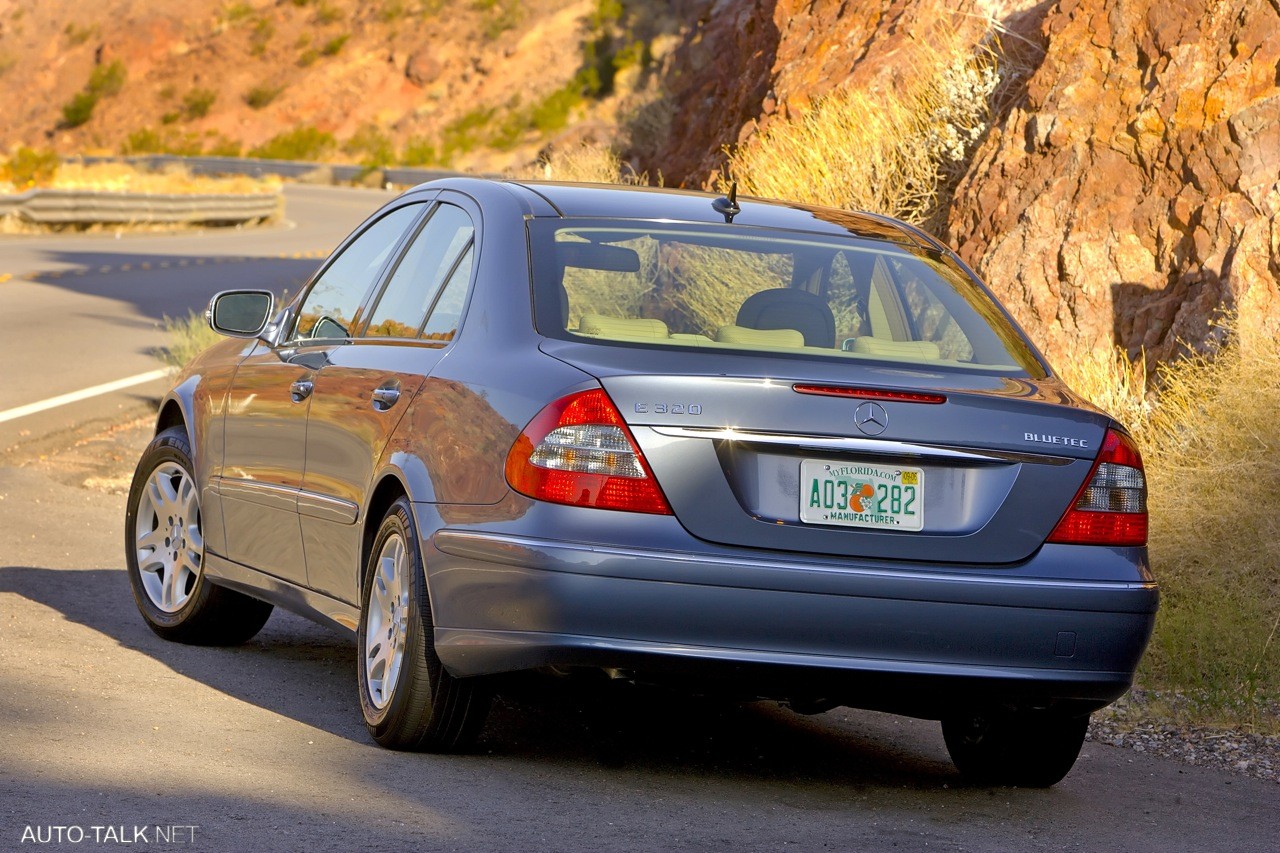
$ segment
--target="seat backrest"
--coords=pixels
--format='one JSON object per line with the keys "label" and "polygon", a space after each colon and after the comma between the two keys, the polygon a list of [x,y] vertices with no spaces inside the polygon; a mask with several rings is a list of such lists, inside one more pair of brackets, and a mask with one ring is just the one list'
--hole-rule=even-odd
{"label": "seat backrest", "polygon": [[736,325],[759,330],[794,329],[801,333],[807,346],[832,348],[835,344],[835,323],[833,314],[828,304],[822,299],[806,291],[790,288],[778,288],[756,292],[744,301],[737,315]]}

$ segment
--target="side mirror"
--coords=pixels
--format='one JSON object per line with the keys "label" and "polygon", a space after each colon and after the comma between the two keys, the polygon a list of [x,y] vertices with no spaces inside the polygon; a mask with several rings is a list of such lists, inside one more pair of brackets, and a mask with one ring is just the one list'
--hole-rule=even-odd
{"label": "side mirror", "polygon": [[248,290],[235,290],[218,293],[211,300],[206,314],[210,327],[218,333],[232,337],[249,338],[259,337],[266,327],[274,305],[274,296],[270,291]]}

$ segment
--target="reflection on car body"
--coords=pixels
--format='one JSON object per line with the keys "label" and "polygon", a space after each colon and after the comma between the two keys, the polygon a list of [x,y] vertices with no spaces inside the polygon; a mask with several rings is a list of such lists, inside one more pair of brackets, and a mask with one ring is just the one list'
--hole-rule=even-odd
{"label": "reflection on car body", "polygon": [[1158,594],[1147,564],[1145,486],[1140,455],[1122,426],[1066,389],[982,284],[954,254],[919,230],[883,217],[750,199],[729,203],[701,193],[459,179],[426,183],[388,204],[351,235],[290,303],[277,310],[262,291],[229,291],[214,298],[209,317],[229,338],[192,362],[163,401],[156,437],[141,459],[127,506],[127,556],[136,603],[161,636],[196,643],[237,643],[255,634],[276,604],[357,635],[361,708],[373,738],[391,748],[445,750],[463,747],[482,727],[491,692],[504,674],[537,669],[564,675],[593,672],[752,699],[775,698],[808,713],[842,704],[938,719],[957,767],[975,780],[1050,786],[1071,769],[1090,714],[1125,692],[1152,629]]}

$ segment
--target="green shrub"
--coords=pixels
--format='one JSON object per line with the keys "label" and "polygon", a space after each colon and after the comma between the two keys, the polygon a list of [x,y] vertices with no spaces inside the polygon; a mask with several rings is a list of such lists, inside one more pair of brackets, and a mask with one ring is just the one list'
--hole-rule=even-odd
{"label": "green shrub", "polygon": [[255,110],[263,109],[275,100],[285,89],[285,85],[273,86],[262,84],[252,88],[245,93],[244,100],[246,104]]}
{"label": "green shrub", "polygon": [[342,34],[327,41],[321,49],[321,53],[326,56],[334,56],[340,53],[349,38],[349,34]]}
{"label": "green shrub", "polygon": [[49,185],[58,171],[60,164],[59,156],[53,150],[39,150],[21,146],[0,170],[0,177],[12,184],[20,190],[32,187],[41,187]]}
{"label": "green shrub", "polygon": [[332,134],[310,126],[303,126],[279,134],[264,144],[248,151],[248,157],[268,159],[301,160],[320,160],[334,149],[336,143]]}
{"label": "green shrub", "polygon": [[92,72],[85,90],[99,97],[113,96],[121,91],[127,75],[125,67],[120,60],[116,60],[106,65],[97,65]]}
{"label": "green shrub", "polygon": [[320,25],[326,25],[336,23],[343,19],[343,11],[327,2],[321,2],[317,8],[314,18],[314,22]]}
{"label": "green shrub", "polygon": [[366,124],[344,143],[343,151],[349,154],[362,155],[360,162],[367,169],[382,168],[392,164],[395,160],[394,148],[391,139],[374,125]]}
{"label": "green shrub", "polygon": [[216,101],[218,93],[211,89],[196,88],[189,91],[183,98],[182,114],[189,120],[206,117],[212,105]]}
{"label": "green shrub", "polygon": [[275,31],[274,25],[268,18],[260,18],[255,24],[249,38],[251,56],[261,56],[265,54],[267,46]]}
{"label": "green shrub", "polygon": [[413,167],[442,165],[437,147],[422,137],[410,137],[400,156],[400,161],[403,165]]}
{"label": "green shrub", "polygon": [[96,106],[98,99],[97,95],[87,91],[81,91],[72,97],[70,101],[62,107],[63,127],[74,128],[83,125],[89,121]]}
{"label": "green shrub", "polygon": [[221,12],[221,17],[224,21],[232,23],[242,20],[253,14],[254,10],[252,6],[247,2],[240,2],[229,3]]}
{"label": "green shrub", "polygon": [[319,57],[319,52],[313,48],[308,48],[301,53],[297,61],[298,67],[307,67],[313,64]]}

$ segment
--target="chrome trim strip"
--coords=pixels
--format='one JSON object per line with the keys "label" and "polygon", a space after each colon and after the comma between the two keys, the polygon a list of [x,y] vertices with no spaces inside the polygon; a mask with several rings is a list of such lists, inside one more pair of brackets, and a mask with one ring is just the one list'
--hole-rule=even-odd
{"label": "chrome trim strip", "polygon": [[253,480],[222,477],[211,478],[210,486],[224,498],[243,501],[275,509],[296,512],[298,490],[295,488]]}
{"label": "chrome trim strip", "polygon": [[649,426],[648,429],[663,436],[717,440],[788,447],[799,450],[855,452],[873,455],[912,456],[991,463],[1024,463],[1060,466],[1080,461],[1070,457],[1031,454],[980,448],[958,447],[862,438],[756,432],[725,428],[661,426]]}
{"label": "chrome trim strip", "polygon": [[332,521],[347,524],[353,524],[357,521],[359,513],[359,506],[352,502],[304,490],[299,490],[298,495],[297,506],[299,514],[328,521]]}

